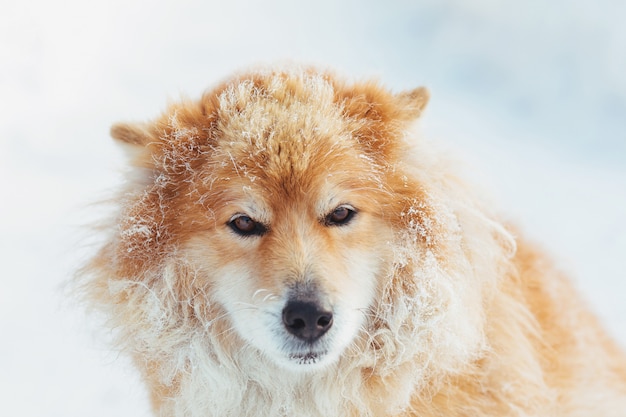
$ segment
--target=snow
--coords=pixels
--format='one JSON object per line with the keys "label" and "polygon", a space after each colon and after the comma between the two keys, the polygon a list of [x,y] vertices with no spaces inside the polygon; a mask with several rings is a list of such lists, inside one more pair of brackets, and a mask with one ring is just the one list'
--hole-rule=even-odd
{"label": "snow", "polygon": [[149,416],[145,391],[125,359],[107,348],[94,325],[66,295],[65,284],[87,250],[81,245],[82,225],[98,217],[97,209],[88,204],[105,197],[119,182],[124,156],[108,137],[109,126],[116,121],[149,119],[164,109],[168,98],[198,97],[203,90],[230,73],[255,63],[288,60],[326,65],[357,77],[376,76],[398,91],[426,84],[433,95],[422,124],[426,135],[457,147],[499,207],[554,254],[562,268],[569,271],[612,333],[626,346],[626,63],[626,3],[619,0],[567,0],[515,2],[442,0],[376,2],[319,0],[312,5],[284,0],[261,2],[112,0],[105,2],[27,0],[19,3],[2,0],[0,20],[0,241],[3,271],[0,287],[0,386],[2,397],[0,415],[41,416]]}

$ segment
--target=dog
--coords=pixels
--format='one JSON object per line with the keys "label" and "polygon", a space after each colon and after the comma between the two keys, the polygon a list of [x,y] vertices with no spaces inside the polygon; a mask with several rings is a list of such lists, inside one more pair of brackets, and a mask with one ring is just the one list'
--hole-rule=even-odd
{"label": "dog", "polygon": [[105,241],[79,275],[84,298],[104,314],[120,348],[131,356],[148,388],[155,416],[262,416],[405,416],[626,416],[626,359],[567,280],[540,250],[499,217],[489,203],[465,180],[448,154],[418,134],[415,126],[430,98],[425,87],[394,94],[376,81],[352,81],[312,68],[289,67],[240,73],[209,90],[198,100],[181,100],[150,123],[123,123],[112,126],[111,134],[129,153],[131,168],[125,186],[114,200],[117,208]]}

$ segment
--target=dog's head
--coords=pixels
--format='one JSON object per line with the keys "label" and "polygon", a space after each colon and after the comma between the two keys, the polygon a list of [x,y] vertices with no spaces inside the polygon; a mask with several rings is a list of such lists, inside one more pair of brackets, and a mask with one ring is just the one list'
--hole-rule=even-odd
{"label": "dog's head", "polygon": [[363,328],[382,291],[381,277],[389,274],[394,215],[400,207],[388,197],[403,191],[392,188],[411,186],[390,163],[403,149],[401,137],[408,124],[421,113],[429,97],[423,88],[395,96],[371,82],[345,87],[328,76],[307,72],[259,74],[232,80],[205,94],[201,102],[173,105],[161,119],[149,125],[114,125],[111,135],[134,150],[135,164],[146,170],[141,187],[127,202],[115,250],[116,260],[126,277],[159,267],[176,255],[194,272],[174,279],[191,281],[177,283],[180,302],[199,303],[198,296],[209,298],[201,303],[217,303],[238,335],[279,364],[302,370],[336,361]]}

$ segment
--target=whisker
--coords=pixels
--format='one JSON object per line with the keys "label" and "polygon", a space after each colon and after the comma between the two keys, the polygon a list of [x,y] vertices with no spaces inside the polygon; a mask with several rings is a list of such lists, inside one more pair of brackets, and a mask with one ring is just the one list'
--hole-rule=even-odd
{"label": "whisker", "polygon": [[254,292],[252,299],[254,299],[258,296],[264,293],[267,293],[262,300],[262,302],[266,302],[269,300],[276,299],[279,297],[267,289],[259,289]]}
{"label": "whisker", "polygon": [[242,306],[246,306],[245,307],[237,310],[235,311],[240,311],[248,309],[254,309],[258,310],[260,308],[256,305],[251,303],[244,302],[238,301],[240,302],[235,302],[234,304]]}
{"label": "whisker", "polygon": [[261,288],[255,291],[252,296],[252,299],[256,298],[259,295],[265,292],[267,292],[271,294],[269,290]]}

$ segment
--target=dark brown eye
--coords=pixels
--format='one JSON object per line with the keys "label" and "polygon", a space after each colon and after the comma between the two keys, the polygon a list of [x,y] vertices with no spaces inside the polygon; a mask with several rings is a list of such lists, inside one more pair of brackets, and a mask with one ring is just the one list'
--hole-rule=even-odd
{"label": "dark brown eye", "polygon": [[235,215],[228,224],[234,232],[242,236],[248,236],[255,235],[259,236],[264,234],[268,229],[262,224],[245,215]]}
{"label": "dark brown eye", "polygon": [[344,205],[338,207],[326,217],[325,222],[328,225],[344,225],[351,221],[356,212],[353,208]]}

